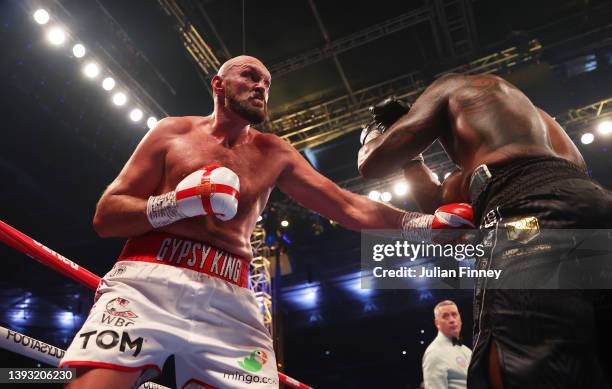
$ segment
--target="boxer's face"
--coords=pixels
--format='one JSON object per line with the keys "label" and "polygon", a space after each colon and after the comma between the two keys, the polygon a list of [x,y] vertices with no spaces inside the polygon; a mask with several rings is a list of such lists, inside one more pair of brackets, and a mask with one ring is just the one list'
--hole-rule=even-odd
{"label": "boxer's face", "polygon": [[271,79],[270,74],[263,64],[255,61],[247,61],[231,67],[225,79],[225,98],[226,106],[244,119],[254,124],[260,123],[265,120],[267,113],[267,106],[268,96]]}
{"label": "boxer's face", "polygon": [[456,305],[446,305],[438,307],[439,313],[435,320],[435,324],[439,331],[445,335],[449,337],[458,337],[461,331],[462,323],[461,318]]}

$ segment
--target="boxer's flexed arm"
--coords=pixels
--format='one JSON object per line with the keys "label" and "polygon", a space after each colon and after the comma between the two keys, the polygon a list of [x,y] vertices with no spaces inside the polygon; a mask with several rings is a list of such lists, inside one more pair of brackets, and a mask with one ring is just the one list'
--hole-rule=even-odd
{"label": "boxer's flexed arm", "polygon": [[164,169],[165,152],[169,141],[169,134],[176,131],[176,127],[180,125],[180,119],[168,118],[160,121],[155,128],[147,133],[117,177],[106,189],[98,203],[93,221],[94,228],[100,237],[128,237],[142,234],[153,229],[146,215],[147,199],[153,194],[161,182]]}
{"label": "boxer's flexed arm", "polygon": [[417,99],[408,113],[395,122],[385,133],[369,141],[360,149],[358,157],[358,168],[362,176],[369,178],[377,178],[385,176],[399,170],[438,138],[443,130],[449,127],[447,106],[449,94],[462,83],[460,76],[454,75],[447,75],[435,81]]}
{"label": "boxer's flexed arm", "polygon": [[290,145],[282,145],[285,162],[285,167],[279,177],[277,183],[278,188],[305,207],[339,223],[349,229],[357,230],[364,229],[399,229],[404,212],[392,207],[371,200],[364,196],[353,193],[343,189],[330,180],[319,173]]}

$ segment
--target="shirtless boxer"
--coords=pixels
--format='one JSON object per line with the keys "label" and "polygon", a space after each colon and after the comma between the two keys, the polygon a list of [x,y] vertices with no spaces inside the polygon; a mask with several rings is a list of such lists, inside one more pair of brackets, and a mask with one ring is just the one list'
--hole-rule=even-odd
{"label": "shirtless boxer", "polygon": [[279,387],[272,340],[265,328],[253,293],[247,289],[249,261],[252,257],[250,236],[274,186],[305,206],[351,229],[396,229],[413,217],[435,219],[434,215],[407,213],[343,190],[313,169],[292,146],[276,136],[257,132],[249,123],[261,123],[266,115],[271,76],[265,66],[253,57],[241,56],[226,61],[212,81],[214,112],[207,117],[173,117],[164,119],[145,136],[121,172],[100,198],[94,219],[94,228],[101,237],[130,237],[116,264],[104,278],[89,316],[67,351],[61,366],[78,367],[78,378],[69,386],[88,388],[127,387],[158,374],[168,356],[174,354],[177,385],[211,388],[268,388]]}
{"label": "shirtless boxer", "polygon": [[[418,98],[407,114],[401,116],[384,132],[370,126],[365,132],[366,142],[359,151],[358,162],[360,173],[367,178],[382,177],[402,168],[412,185],[413,194],[422,211],[427,212],[443,203],[459,201],[472,203],[475,223],[481,227],[495,229],[495,243],[502,236],[496,231],[505,221],[532,216],[541,228],[609,228],[612,214],[612,195],[585,174],[586,167],[583,158],[569,137],[554,119],[537,107],[517,88],[500,78],[492,75],[467,76],[454,74],[439,78]],[[474,313],[474,351],[468,378],[468,388],[593,388],[608,387],[602,376],[602,365],[595,355],[596,342],[591,301],[583,291],[555,290],[550,291],[487,289],[486,281],[479,280],[476,287]],[[417,155],[438,139],[449,156],[460,167],[441,185]],[[490,260],[479,261],[477,266],[499,268],[509,265],[511,261],[494,251]],[[538,262],[536,257],[522,257],[522,261]]]}

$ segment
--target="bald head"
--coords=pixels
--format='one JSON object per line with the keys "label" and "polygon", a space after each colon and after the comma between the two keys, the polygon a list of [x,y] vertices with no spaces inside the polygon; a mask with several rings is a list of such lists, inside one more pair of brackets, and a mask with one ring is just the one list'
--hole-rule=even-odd
{"label": "bald head", "polygon": [[265,72],[270,78],[270,73],[264,64],[259,60],[257,58],[245,55],[234,57],[226,61],[219,69],[217,75],[223,78],[232,70],[234,70],[234,68],[238,68],[238,70],[246,68],[249,66],[254,66]]}
{"label": "bald head", "polygon": [[215,102],[215,110],[228,109],[249,122],[255,124],[262,122],[267,117],[267,103],[271,79],[270,72],[260,60],[250,56],[242,55],[228,60],[220,67],[217,74],[211,81]]}

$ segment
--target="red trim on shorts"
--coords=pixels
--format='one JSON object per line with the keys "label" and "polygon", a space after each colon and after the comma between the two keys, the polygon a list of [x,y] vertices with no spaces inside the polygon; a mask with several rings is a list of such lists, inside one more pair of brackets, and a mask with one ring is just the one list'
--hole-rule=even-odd
{"label": "red trim on shorts", "polygon": [[244,258],[238,257],[226,251],[219,249],[204,242],[194,241],[163,232],[154,231],[128,240],[119,256],[118,261],[138,261],[162,264],[183,268],[210,275],[235,285],[246,288],[248,284],[249,265],[250,261]]}
{"label": "red trim on shorts", "polygon": [[144,365],[136,367],[131,367],[113,364],[101,362],[87,361],[65,361],[60,364],[59,368],[75,366],[90,366],[103,368],[127,372],[130,372],[152,368],[156,370],[158,374],[161,373],[161,369],[156,365],[152,364]]}
{"label": "red trim on shorts", "polygon": [[186,383],[181,386],[181,389],[185,388],[185,387],[191,383],[195,383],[201,386],[203,386],[204,389],[217,389],[216,387],[209,385],[201,381],[191,378]]}

